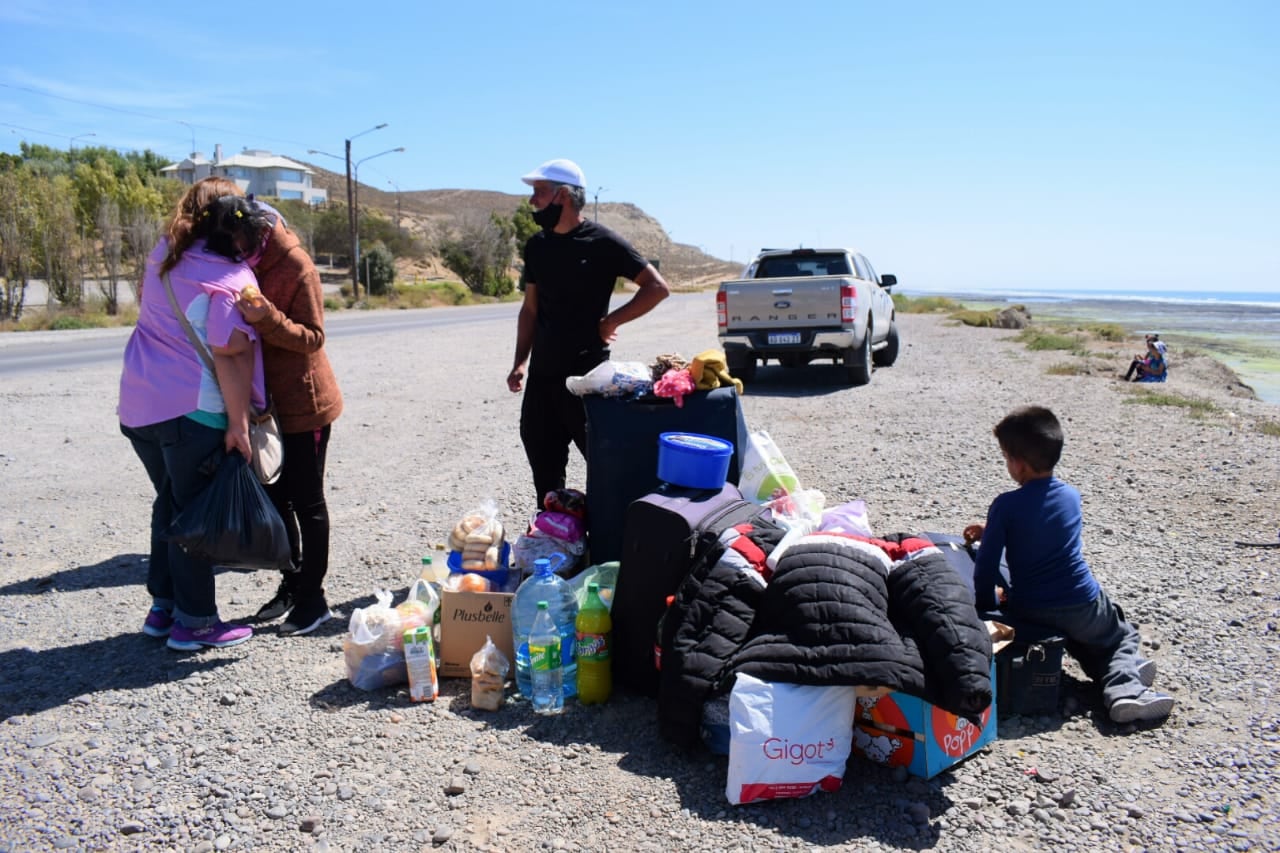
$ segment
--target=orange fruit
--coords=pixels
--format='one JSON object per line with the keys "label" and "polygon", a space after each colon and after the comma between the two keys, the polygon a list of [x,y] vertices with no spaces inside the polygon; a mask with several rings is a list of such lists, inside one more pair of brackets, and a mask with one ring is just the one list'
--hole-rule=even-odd
{"label": "orange fruit", "polygon": [[491,589],[489,580],[477,574],[471,573],[466,573],[459,579],[458,588],[461,591],[478,592],[487,592]]}

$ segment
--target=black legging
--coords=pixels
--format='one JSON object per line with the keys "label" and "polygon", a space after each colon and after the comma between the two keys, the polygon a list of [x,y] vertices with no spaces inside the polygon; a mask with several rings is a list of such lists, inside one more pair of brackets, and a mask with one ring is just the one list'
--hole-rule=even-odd
{"label": "black legging", "polygon": [[286,582],[296,598],[321,591],[328,566],[330,526],[323,486],[327,448],[332,426],[327,425],[321,429],[299,433],[287,433],[283,435],[284,462],[280,479],[265,488],[285,523],[294,563],[301,566],[301,571],[285,575]]}
{"label": "black legging", "polygon": [[523,397],[520,424],[520,434],[533,476],[537,508],[541,510],[543,496],[549,491],[564,488],[571,441],[586,458],[586,416],[582,399],[566,389],[564,376],[533,376],[528,377]]}

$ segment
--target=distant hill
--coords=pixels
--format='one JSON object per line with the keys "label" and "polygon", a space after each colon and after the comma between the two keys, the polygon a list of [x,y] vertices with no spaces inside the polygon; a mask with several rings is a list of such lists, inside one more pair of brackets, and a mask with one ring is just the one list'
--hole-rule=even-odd
{"label": "distant hill", "polygon": [[[660,223],[633,204],[621,202],[600,202],[599,221],[625,237],[646,257],[659,260],[659,269],[672,286],[684,288],[700,288],[737,275],[743,266],[704,254],[698,247],[671,241]],[[361,183],[358,192],[360,207],[378,210],[391,219],[396,218],[398,202],[403,225],[418,233],[431,233],[440,226],[475,218],[485,219],[494,211],[509,217],[527,196],[490,191],[458,189],[417,190],[398,193],[383,190]],[[332,172],[314,164],[307,164],[314,170],[313,185],[327,189],[331,200],[345,202],[346,190],[345,175]],[[591,218],[595,212],[595,205],[589,201],[584,214]]]}

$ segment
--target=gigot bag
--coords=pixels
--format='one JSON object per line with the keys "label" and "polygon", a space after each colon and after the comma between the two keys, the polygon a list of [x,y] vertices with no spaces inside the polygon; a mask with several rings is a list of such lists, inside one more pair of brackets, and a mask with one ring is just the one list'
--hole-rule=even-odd
{"label": "gigot bag", "polygon": [[[251,469],[261,484],[272,484],[280,477],[283,461],[283,447],[281,430],[273,405],[269,405],[265,411],[250,413],[249,436],[252,453]],[[216,383],[217,375],[212,355],[205,344],[199,338],[178,304],[167,273],[162,278],[172,310]]]}

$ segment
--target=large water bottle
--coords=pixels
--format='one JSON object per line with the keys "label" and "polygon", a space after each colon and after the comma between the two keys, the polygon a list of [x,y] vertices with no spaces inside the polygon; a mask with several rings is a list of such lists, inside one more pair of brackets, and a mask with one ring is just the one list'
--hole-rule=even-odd
{"label": "large water bottle", "polygon": [[554,573],[555,568],[564,561],[563,555],[557,554],[550,559],[542,558],[535,560],[533,574],[522,583],[515,593],[512,606],[513,646],[516,658],[516,679],[519,692],[526,697],[533,697],[529,664],[528,638],[537,614],[537,601],[547,601],[551,618],[561,634],[563,689],[565,698],[574,697],[577,691],[576,658],[575,652],[576,640],[575,622],[578,610],[577,599],[571,584]]}
{"label": "large water bottle", "polygon": [[537,612],[527,644],[530,658],[531,696],[533,710],[538,714],[551,715],[562,713],[564,705],[562,648],[563,639],[552,618],[546,601],[538,601]]}

